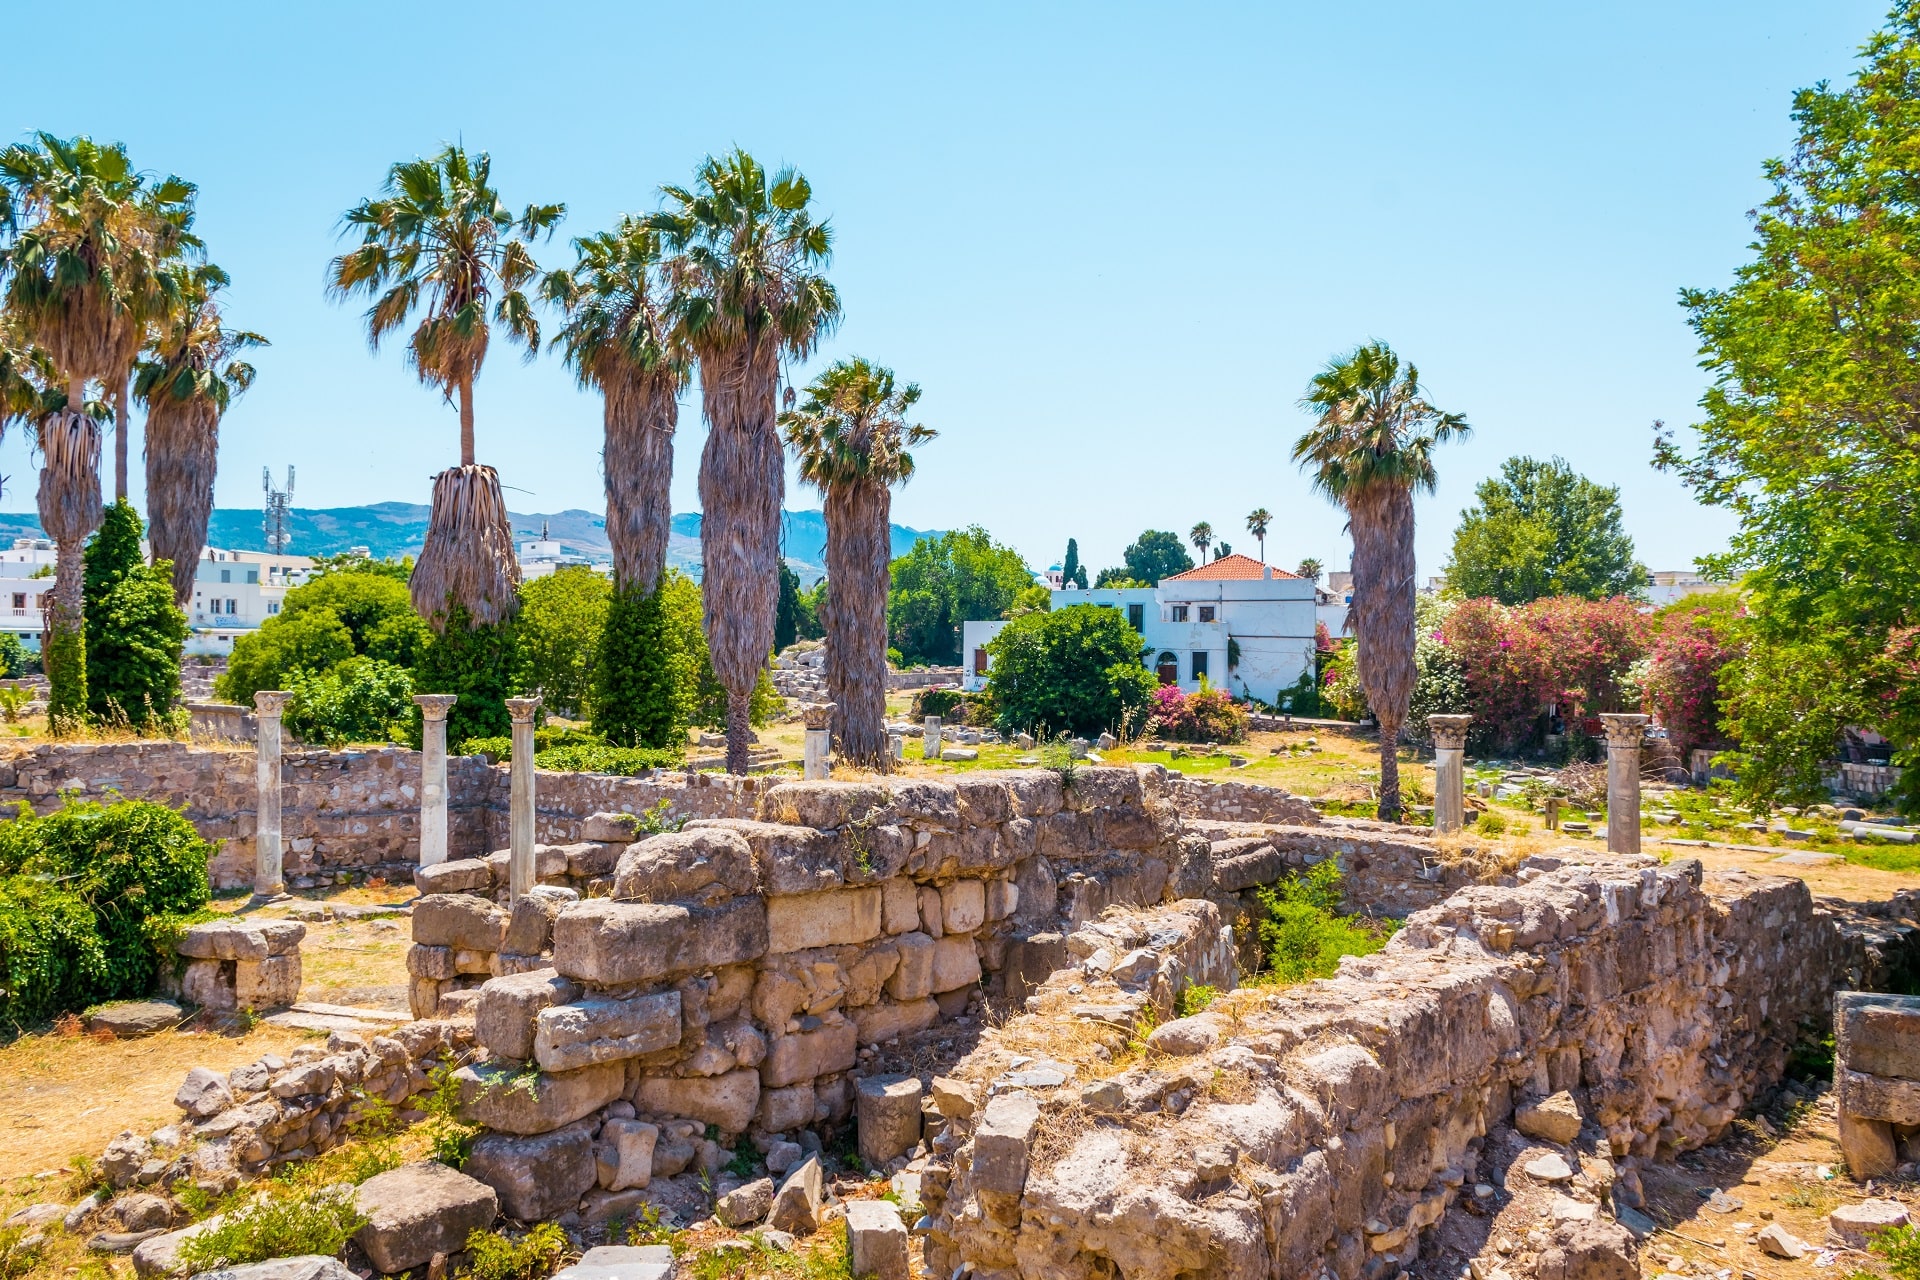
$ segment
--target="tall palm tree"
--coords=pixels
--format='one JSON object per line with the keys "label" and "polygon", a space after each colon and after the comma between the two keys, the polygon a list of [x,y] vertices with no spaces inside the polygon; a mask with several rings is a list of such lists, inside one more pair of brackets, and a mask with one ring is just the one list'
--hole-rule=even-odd
{"label": "tall palm tree", "polygon": [[247,350],[268,345],[260,334],[226,328],[218,295],[228,281],[219,267],[179,268],[175,287],[184,304],[154,335],[148,359],[139,364],[132,392],[146,407],[145,455],[149,537],[153,561],[170,560],[176,603],[184,610],[191,600],[197,563],[205,546],[214,496],[219,425],[232,400],[252,386],[256,370],[239,356]]}
{"label": "tall palm tree", "polygon": [[191,313],[195,303],[185,292],[196,278],[188,264],[204,262],[204,243],[193,232],[197,187],[171,175],[151,187],[142,186],[135,197],[143,251],[123,255],[121,275],[125,305],[118,322],[113,366],[106,378],[114,422],[115,499],[122,502],[128,497],[128,466],[131,429],[132,385],[140,353],[157,330],[174,326]]}
{"label": "tall palm tree", "polygon": [[834,729],[843,757],[884,772],[890,764],[885,728],[886,658],[886,611],[889,583],[891,486],[908,481],[915,467],[909,448],[935,438],[935,431],[906,419],[921,393],[917,384],[897,385],[892,371],[858,357],[837,362],[813,381],[799,409],[782,415],[787,440],[798,458],[800,477],[820,490],[825,497],[827,579],[835,585],[824,619],[827,636],[826,685],[835,704]]}
{"label": "tall palm tree", "polygon": [[486,357],[492,325],[499,325],[532,356],[539,344],[539,325],[525,287],[537,280],[538,268],[527,246],[538,235],[551,232],[564,215],[564,204],[529,205],[516,218],[491,183],[490,156],[450,144],[432,159],[418,158],[391,166],[381,197],[365,200],[344,215],[345,231],[361,233],[361,243],[329,264],[329,292],[338,300],[362,293],[375,299],[365,316],[370,344],[377,351],[382,340],[421,313],[409,341],[409,359],[421,380],[458,405],[461,462],[435,476],[429,529],[410,582],[414,607],[440,632],[456,613],[475,626],[490,626],[511,616],[517,606],[518,569],[511,529],[496,470],[475,462],[473,387]]}
{"label": "tall palm tree", "polygon": [[1471,431],[1462,415],[1440,411],[1425,398],[1415,366],[1403,363],[1387,345],[1376,340],[1334,359],[1312,379],[1300,405],[1318,414],[1315,424],[1294,443],[1293,458],[1310,472],[1314,486],[1347,511],[1353,543],[1351,616],[1357,636],[1357,674],[1379,727],[1381,781],[1378,812],[1382,820],[1398,820],[1401,808],[1396,748],[1416,677],[1414,624],[1415,580],[1413,493],[1416,489],[1431,492],[1437,481],[1431,451],[1438,444]]}
{"label": "tall palm tree", "polygon": [[1189,533],[1190,540],[1200,552],[1200,563],[1205,564],[1208,558],[1207,554],[1208,548],[1214,540],[1214,533],[1209,522],[1202,521],[1193,526]]}
{"label": "tall palm tree", "polygon": [[1265,564],[1264,540],[1273,520],[1271,514],[1266,508],[1257,508],[1247,516],[1246,525],[1248,529],[1259,541],[1259,559]]}
{"label": "tall palm tree", "polygon": [[1324,566],[1319,559],[1312,557],[1306,557],[1300,561],[1295,571],[1296,575],[1309,580],[1317,585],[1324,571]]}
{"label": "tall palm tree", "polygon": [[670,494],[679,396],[690,382],[692,357],[683,332],[669,320],[659,233],[637,218],[623,217],[614,230],[575,240],[576,266],[548,274],[542,286],[543,296],[560,307],[567,318],[550,345],[560,347],[583,386],[597,387],[603,397],[606,528],[613,555],[615,588],[654,592],[665,567],[672,512]]}
{"label": "tall palm tree", "polygon": [[789,168],[770,174],[746,152],[739,150],[703,162],[691,187],[664,187],[668,208],[648,219],[671,253],[672,309],[698,357],[704,415],[710,428],[698,478],[703,517],[703,620],[715,676],[727,692],[728,770],[744,774],[748,764],[750,695],[771,651],[777,602],[781,503],[784,496],[784,461],[776,405],[782,357],[805,358],[836,325],[841,315],[839,296],[820,270],[831,258],[831,228],[808,209],[812,190],[804,177]]}
{"label": "tall palm tree", "polygon": [[83,137],[66,141],[42,132],[32,143],[13,144],[0,154],[0,279],[4,279],[4,307],[20,340],[44,353],[61,400],[34,423],[43,462],[37,497],[42,523],[58,549],[54,592],[44,625],[43,658],[50,680],[49,721],[58,730],[84,716],[87,705],[83,618],[82,544],[101,521],[100,427],[87,405],[88,386],[116,374],[137,321],[135,292],[157,269],[157,237],[141,195],[142,178],[133,170],[123,146],[103,146]]}

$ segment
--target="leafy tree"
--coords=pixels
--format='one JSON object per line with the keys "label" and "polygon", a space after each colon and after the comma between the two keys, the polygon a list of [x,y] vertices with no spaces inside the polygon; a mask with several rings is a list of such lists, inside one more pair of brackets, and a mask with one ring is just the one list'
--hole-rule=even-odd
{"label": "leafy tree", "polygon": [[[1142,585],[1157,585],[1162,578],[1192,569],[1195,564],[1175,533],[1148,529],[1123,551],[1126,577]],[[1211,542],[1211,531],[1207,530],[1207,541]]]}
{"label": "leafy tree", "polygon": [[405,585],[410,579],[414,563],[411,557],[392,559],[374,559],[366,555],[353,552],[343,552],[327,556],[315,557],[309,573],[309,581],[331,573],[351,572],[377,574],[391,578]]}
{"label": "leafy tree", "polygon": [[1091,736],[1107,730],[1123,736],[1141,727],[1158,681],[1140,662],[1143,642],[1118,610],[1096,605],[1079,605],[1015,618],[987,645],[993,658],[987,685],[1002,725],[1010,729]]}
{"label": "leafy tree", "polygon": [[294,670],[316,675],[358,654],[402,668],[416,669],[433,636],[428,626],[413,610],[402,564],[341,556],[328,563],[327,570],[285,594],[280,613],[268,618],[259,630],[236,639],[227,672],[216,681],[216,694],[227,701],[249,704],[256,690],[286,688]]}
{"label": "leafy tree", "polygon": [[[1702,399],[1696,446],[1689,450],[1656,423],[1655,464],[1674,470],[1702,502],[1728,507],[1741,518],[1726,555],[1703,558],[1702,569],[1716,577],[1743,578],[1751,620],[1751,646],[1733,673],[1726,714],[1739,726],[1743,784],[1757,801],[1776,781],[1792,795],[1809,796],[1846,723],[1877,727],[1895,743],[1897,761],[1920,786],[1920,717],[1911,713],[1916,692],[1897,653],[1920,596],[1920,452],[1913,447],[1914,405],[1920,402],[1920,369],[1911,356],[1920,337],[1920,179],[1920,2],[1902,0],[1865,46],[1851,84],[1819,84],[1794,94],[1792,115],[1798,133],[1790,153],[1763,166],[1773,193],[1754,214],[1753,254],[1726,288],[1682,290],[1681,298],[1714,381]],[[1901,797],[1903,809],[1920,814],[1919,794]]]}
{"label": "leafy tree", "polygon": [[774,647],[776,652],[782,651],[800,639],[801,602],[799,577],[783,559],[779,566],[780,586],[775,618]]}
{"label": "leafy tree", "polygon": [[965,621],[1003,618],[1019,593],[1033,583],[1033,573],[1017,551],[994,542],[984,529],[974,526],[917,541],[907,554],[891,562],[887,634],[907,662],[949,666],[959,661],[959,627]]}
{"label": "leafy tree", "polygon": [[824,619],[828,606],[829,579],[823,577],[810,588],[799,590],[796,599],[796,629],[797,639],[820,639],[824,637]]}
{"label": "leafy tree", "polygon": [[189,630],[186,616],[175,603],[169,561],[147,566],[140,548],[141,521],[130,505],[121,499],[105,510],[102,525],[84,552],[85,635],[89,662],[89,711],[96,719],[125,721],[143,728],[167,717],[178,699],[181,650]]}
{"label": "leafy tree", "polygon": [[386,742],[406,739],[414,709],[412,677],[408,670],[371,657],[353,656],[318,674],[295,669],[285,683],[290,695],[285,714],[286,729],[299,741],[337,746],[351,742]]}
{"label": "leafy tree", "polygon": [[1602,486],[1574,473],[1561,458],[1544,462],[1516,456],[1504,462],[1500,475],[1481,482],[1476,488],[1477,504],[1462,513],[1446,572],[1448,593],[1463,597],[1489,597],[1511,605],[1553,595],[1574,595],[1592,599],[1643,595],[1648,571],[1635,561],[1632,541],[1623,530],[1618,488]]}
{"label": "leafy tree", "polygon": [[621,748],[658,748],[685,743],[698,671],[689,672],[673,644],[667,625],[667,612],[681,575],[666,569],[656,589],[648,592],[638,585],[612,590],[598,650],[592,711],[594,731],[607,742]]}
{"label": "leafy tree", "polygon": [[321,672],[356,655],[351,631],[329,610],[318,610],[303,615],[271,617],[258,631],[236,638],[226,671],[215,680],[215,694],[225,701],[251,706],[256,691],[285,689],[292,671]]}
{"label": "leafy tree", "polygon": [[1005,616],[1009,619],[1025,616],[1032,613],[1049,611],[1052,607],[1053,591],[1047,587],[1036,584],[1024,589],[1017,595],[1013,604]]}
{"label": "leafy tree", "polygon": [[1062,565],[1062,587],[1075,587],[1085,590],[1088,585],[1086,569],[1080,559],[1076,539],[1070,537]]}
{"label": "leafy tree", "polygon": [[[445,628],[425,645],[413,673],[416,690],[455,694],[459,699],[448,715],[447,740],[457,743],[471,737],[489,737],[510,734],[512,724],[504,703],[526,686],[517,628],[512,621],[476,627],[457,606],[447,617]],[[414,737],[420,732],[417,712],[411,726]]]}
{"label": "leafy tree", "polygon": [[1094,587],[1098,589],[1110,588],[1119,589],[1145,587],[1153,584],[1142,581],[1132,576],[1128,569],[1121,567],[1110,567],[1100,571],[1094,582]]}
{"label": "leafy tree", "polygon": [[608,618],[612,587],[608,579],[588,566],[566,566],[549,575],[523,583],[518,626],[528,688],[544,695],[544,709],[556,715],[579,716],[590,711],[599,649]]}

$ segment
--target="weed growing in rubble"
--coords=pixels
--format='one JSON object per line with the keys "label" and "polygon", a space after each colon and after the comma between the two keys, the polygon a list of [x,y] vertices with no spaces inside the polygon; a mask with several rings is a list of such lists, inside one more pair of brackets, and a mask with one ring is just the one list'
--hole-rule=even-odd
{"label": "weed growing in rubble", "polygon": [[1276,885],[1257,890],[1268,918],[1260,922],[1259,930],[1269,969],[1262,979],[1278,983],[1295,983],[1333,975],[1342,956],[1371,954],[1379,950],[1391,935],[1391,926],[1356,915],[1341,915],[1338,911],[1342,896],[1341,877],[1336,863],[1328,859]]}
{"label": "weed growing in rubble", "polygon": [[479,1129],[459,1119],[460,1086],[455,1074],[459,1067],[456,1061],[448,1060],[429,1070],[430,1091],[423,1097],[421,1105],[428,1118],[424,1123],[430,1138],[432,1158],[455,1169],[463,1167]]}
{"label": "weed growing in rubble", "polygon": [[262,1199],[226,1214],[216,1226],[188,1238],[179,1249],[179,1265],[192,1274],[284,1257],[336,1255],[365,1221],[355,1205],[351,1190],[334,1188],[308,1196],[285,1199]]}
{"label": "weed growing in rubble", "polygon": [[[649,1204],[641,1207],[637,1218],[624,1227],[624,1242],[630,1246],[641,1246],[667,1244],[675,1244],[676,1231],[673,1226],[663,1221],[660,1206]],[[617,1222],[609,1235],[609,1239],[618,1239],[623,1234]]]}
{"label": "weed growing in rubble", "polygon": [[[1888,1260],[1893,1280],[1920,1280],[1920,1232],[1910,1225],[1880,1231],[1870,1243],[1870,1251]],[[1872,1274],[1855,1271],[1855,1276]]]}
{"label": "weed growing in rubble", "polygon": [[1218,996],[1219,992],[1215,987],[1204,984],[1194,984],[1183,989],[1175,999],[1175,1015],[1178,1019],[1195,1015],[1207,1009]]}
{"label": "weed growing in rubble", "polygon": [[502,1232],[473,1231],[465,1242],[470,1262],[465,1274],[476,1280],[537,1280],[552,1273],[567,1250],[568,1241],[563,1229],[555,1223],[537,1223],[516,1241]]}
{"label": "weed growing in rubble", "polygon": [[26,1227],[0,1228],[0,1280],[17,1280],[33,1271],[41,1263],[41,1245],[39,1241],[28,1243],[26,1238],[30,1233]]}

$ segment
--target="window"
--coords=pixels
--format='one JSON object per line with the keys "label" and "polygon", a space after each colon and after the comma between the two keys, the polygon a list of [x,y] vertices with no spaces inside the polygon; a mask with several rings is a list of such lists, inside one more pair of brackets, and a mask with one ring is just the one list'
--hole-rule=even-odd
{"label": "window", "polygon": [[227,583],[231,582],[231,569],[222,569],[220,572],[220,582]]}
{"label": "window", "polygon": [[1216,611],[1214,606],[1199,606],[1199,621],[1202,623],[1210,623],[1215,621],[1215,617]]}
{"label": "window", "polygon": [[1135,603],[1127,606],[1128,625],[1137,632],[1143,630],[1144,608],[1142,604]]}
{"label": "window", "polygon": [[12,593],[12,607],[16,609],[24,609],[26,606],[27,595],[23,592]]}
{"label": "window", "polygon": [[1192,651],[1190,665],[1190,679],[1197,681],[1208,675],[1208,655],[1206,651]]}
{"label": "window", "polygon": [[267,611],[269,615],[277,615],[280,610],[280,601],[269,602]]}
{"label": "window", "polygon": [[257,569],[248,569],[246,580],[248,584],[257,584],[259,580],[259,573]]}
{"label": "window", "polygon": [[1178,623],[1188,622],[1189,608],[1185,605],[1173,605],[1171,609],[1171,621]]}
{"label": "window", "polygon": [[227,602],[228,606],[228,613],[237,615],[239,611],[237,599],[229,598]]}
{"label": "window", "polygon": [[973,651],[973,674],[977,676],[985,676],[988,672],[988,653],[986,649],[981,647],[976,647]]}

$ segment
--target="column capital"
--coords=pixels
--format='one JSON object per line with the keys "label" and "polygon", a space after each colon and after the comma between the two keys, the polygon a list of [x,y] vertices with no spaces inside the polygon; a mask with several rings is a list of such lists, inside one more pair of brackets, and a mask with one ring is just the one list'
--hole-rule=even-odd
{"label": "column capital", "polygon": [[1433,737],[1435,750],[1464,750],[1468,731],[1473,717],[1467,714],[1428,715],[1427,722]]}
{"label": "column capital", "polygon": [[832,702],[803,702],[799,707],[806,729],[830,729],[833,714],[837,705]]}
{"label": "column capital", "polygon": [[440,694],[420,694],[412,696],[412,701],[421,708],[424,719],[428,721],[444,721],[458,699],[458,695]]}
{"label": "column capital", "polygon": [[1603,713],[1598,717],[1602,720],[1609,749],[1637,748],[1643,745],[1644,729],[1650,718],[1644,714],[1620,713]]}
{"label": "column capital", "polygon": [[263,690],[255,692],[254,701],[257,712],[262,715],[276,718],[280,716],[291,695],[288,691],[271,691]]}
{"label": "column capital", "polygon": [[530,724],[543,701],[540,694],[528,697],[508,698],[504,702],[514,724]]}

